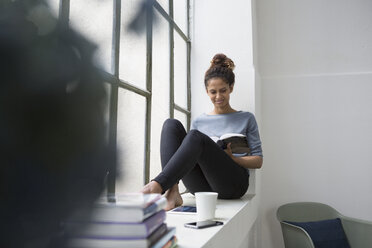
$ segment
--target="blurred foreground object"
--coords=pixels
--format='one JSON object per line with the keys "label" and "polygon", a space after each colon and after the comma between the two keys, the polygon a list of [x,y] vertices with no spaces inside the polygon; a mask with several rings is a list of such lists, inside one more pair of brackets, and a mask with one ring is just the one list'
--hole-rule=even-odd
{"label": "blurred foreground object", "polygon": [[98,71],[92,64],[92,57],[95,46],[75,32],[59,24],[48,12],[47,7],[40,1],[0,1],[0,160],[0,247],[8,248],[19,247],[64,247],[63,230],[61,224],[78,210],[89,209],[104,187],[104,180],[108,170],[115,168],[115,149],[107,146],[104,118],[104,106],[107,98],[102,79]]}

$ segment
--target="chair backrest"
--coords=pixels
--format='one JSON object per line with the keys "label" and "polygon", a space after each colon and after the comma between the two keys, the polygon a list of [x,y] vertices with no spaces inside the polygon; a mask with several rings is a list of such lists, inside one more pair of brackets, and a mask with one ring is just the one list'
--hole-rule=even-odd
{"label": "chair backrest", "polygon": [[336,218],[340,218],[342,215],[337,211],[333,208],[325,204],[313,202],[297,202],[295,203],[291,203],[280,206],[277,211],[277,219],[282,222],[283,221],[301,222],[312,221],[317,221]]}
{"label": "chair backrest", "polygon": [[314,248],[314,245],[310,237],[307,232],[303,229],[299,227],[289,224],[288,224],[283,221],[300,222],[316,221],[337,218],[341,216],[336,210],[329,206],[324,204],[313,202],[297,202],[295,203],[291,203],[280,206],[277,211],[277,219],[280,221],[285,245],[286,248]]}

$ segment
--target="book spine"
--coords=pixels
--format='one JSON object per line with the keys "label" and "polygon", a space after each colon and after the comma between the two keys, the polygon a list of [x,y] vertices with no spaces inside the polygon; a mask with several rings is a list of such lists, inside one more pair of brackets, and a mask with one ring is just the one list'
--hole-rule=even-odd
{"label": "book spine", "polygon": [[73,237],[94,238],[98,238],[102,239],[107,238],[122,238],[133,239],[146,238],[158,228],[164,221],[166,217],[166,214],[164,210],[162,210],[147,219],[143,222],[139,223],[115,222],[73,222],[67,223],[66,227],[71,230],[68,234]]}
{"label": "book spine", "polygon": [[166,234],[168,230],[167,226],[164,222],[159,228],[155,230],[153,234],[146,239],[141,239],[119,238],[101,238],[97,237],[85,238],[71,238],[67,241],[69,245],[66,247],[73,248],[92,248],[115,247],[142,247],[140,248],[148,247],[155,242],[160,239]]}
{"label": "book spine", "polygon": [[147,207],[146,208],[136,207],[128,207],[120,206],[112,204],[100,204],[96,206],[93,210],[93,214],[92,215],[91,220],[97,222],[118,222],[118,221],[130,223],[140,223],[149,217],[161,210],[166,206],[167,200],[165,197],[162,197]]}
{"label": "book spine", "polygon": [[164,210],[162,210],[158,212],[144,221],[144,223],[146,227],[147,232],[147,236],[154,232],[165,220],[166,218],[166,214]]}
{"label": "book spine", "polygon": [[177,239],[176,236],[174,236],[161,248],[168,248],[175,247],[176,243],[177,243]]}
{"label": "book spine", "polygon": [[161,210],[166,206],[167,200],[165,197],[163,197],[156,202],[152,204],[143,210],[144,218],[145,220],[148,217]]}
{"label": "book spine", "polygon": [[115,207],[109,206],[110,207],[105,207],[99,206],[101,207],[96,207],[93,211],[92,218],[91,216],[91,221],[98,222],[116,222],[118,221],[130,223],[138,223],[142,222],[145,218],[144,211],[144,209],[140,208],[130,208],[128,209],[119,207]]}
{"label": "book spine", "polygon": [[160,238],[155,244],[151,244],[151,248],[161,248],[174,236],[176,232],[176,228],[174,227],[172,227],[168,229],[167,233]]}
{"label": "book spine", "polygon": [[128,208],[145,208],[158,200],[162,197],[161,194],[157,194],[153,193],[149,194],[139,193],[127,193],[125,194],[120,194],[113,197],[112,197],[111,201],[107,202],[101,201],[101,203],[104,202],[103,204]]}
{"label": "book spine", "polygon": [[167,224],[164,223],[159,226],[147,239],[150,245],[154,243],[167,233],[168,229]]}

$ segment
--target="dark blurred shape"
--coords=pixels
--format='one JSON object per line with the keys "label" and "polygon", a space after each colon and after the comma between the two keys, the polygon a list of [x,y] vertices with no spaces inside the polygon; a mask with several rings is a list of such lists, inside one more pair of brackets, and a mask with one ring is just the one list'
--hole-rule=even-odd
{"label": "dark blurred shape", "polygon": [[156,1],[154,0],[144,0],[140,3],[138,12],[137,13],[127,27],[129,31],[131,31],[137,33],[138,35],[143,34],[146,30],[147,25],[145,24],[152,25],[156,25],[157,19],[155,15],[153,15],[154,8],[153,5],[154,5]]}
{"label": "dark blurred shape", "polygon": [[64,247],[63,222],[78,211],[89,210],[92,203],[102,192],[107,171],[115,168],[115,148],[109,148],[105,138],[104,105],[107,98],[101,76],[92,63],[92,56],[95,50],[95,46],[75,32],[61,25],[47,13],[47,9],[41,1],[8,1],[0,0],[0,248],[25,247]]}
{"label": "dark blurred shape", "polygon": [[[64,221],[81,214],[87,217],[93,203],[102,192],[108,170],[115,173],[116,147],[108,147],[105,133],[104,110],[107,97],[100,73],[93,65],[92,57],[96,48],[95,45],[53,18],[43,0],[0,0],[0,248],[7,248],[53,248],[67,247],[63,225]],[[146,24],[152,25],[153,0],[143,1],[140,10],[128,28],[138,33],[144,33]]]}

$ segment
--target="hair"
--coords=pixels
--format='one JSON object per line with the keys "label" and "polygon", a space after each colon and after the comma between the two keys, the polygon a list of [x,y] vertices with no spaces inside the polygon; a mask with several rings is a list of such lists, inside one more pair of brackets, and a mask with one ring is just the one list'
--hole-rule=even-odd
{"label": "hair", "polygon": [[206,88],[208,85],[208,81],[213,78],[220,78],[230,85],[231,86],[234,84],[235,80],[235,75],[233,71],[235,67],[235,66],[234,62],[224,54],[220,53],[215,55],[212,59],[211,64],[208,70],[206,71],[205,76],[204,82]]}

